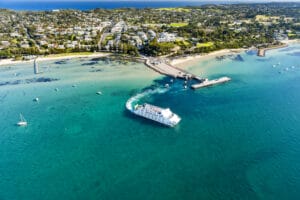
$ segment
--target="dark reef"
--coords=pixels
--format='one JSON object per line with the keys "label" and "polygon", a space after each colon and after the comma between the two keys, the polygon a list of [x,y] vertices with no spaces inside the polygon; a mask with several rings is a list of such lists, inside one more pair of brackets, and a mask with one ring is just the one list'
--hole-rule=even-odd
{"label": "dark reef", "polygon": [[36,78],[21,80],[8,81],[4,82],[0,82],[0,86],[11,85],[26,84],[33,83],[46,82],[50,82],[60,80],[56,78],[55,78],[39,77],[41,78]]}

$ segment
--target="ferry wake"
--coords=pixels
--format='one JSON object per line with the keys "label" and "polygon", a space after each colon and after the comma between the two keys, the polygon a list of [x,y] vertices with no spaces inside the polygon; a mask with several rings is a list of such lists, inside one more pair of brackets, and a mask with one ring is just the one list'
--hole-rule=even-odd
{"label": "ferry wake", "polygon": [[[168,108],[162,108],[152,105],[145,103],[141,105],[140,105],[136,102],[141,98],[147,94],[143,93],[142,93],[130,98],[126,103],[126,108],[131,112],[137,115],[160,123],[167,126],[172,127],[176,126],[180,121],[181,119],[178,115],[174,113]],[[153,90],[152,92],[149,93],[153,93]]]}

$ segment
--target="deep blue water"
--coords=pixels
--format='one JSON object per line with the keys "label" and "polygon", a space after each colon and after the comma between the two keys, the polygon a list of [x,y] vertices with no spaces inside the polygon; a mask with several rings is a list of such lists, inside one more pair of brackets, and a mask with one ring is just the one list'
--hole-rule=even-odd
{"label": "deep blue water", "polygon": [[221,1],[200,1],[196,2],[184,1],[166,1],[162,2],[152,1],[141,2],[133,1],[119,1],[113,2],[109,1],[101,2],[92,2],[88,1],[82,2],[73,1],[67,2],[52,2],[48,1],[40,2],[26,2],[28,1],[20,2],[14,2],[7,0],[3,0],[5,1],[0,1],[0,8],[4,8],[18,10],[41,10],[64,9],[73,9],[86,10],[98,8],[110,9],[119,8],[148,8],[171,7],[194,6],[199,6],[207,4],[218,4],[233,3],[235,2]]}

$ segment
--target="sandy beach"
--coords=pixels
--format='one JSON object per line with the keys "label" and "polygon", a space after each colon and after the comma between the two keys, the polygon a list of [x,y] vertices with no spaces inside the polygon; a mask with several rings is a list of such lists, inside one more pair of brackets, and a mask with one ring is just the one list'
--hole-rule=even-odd
{"label": "sandy beach", "polygon": [[[40,57],[38,57],[37,61],[44,61],[57,60],[64,59],[81,58],[90,58],[99,57],[103,57],[111,55],[111,53],[94,53],[85,55],[84,54],[80,55],[61,55],[63,56],[57,55],[52,55]],[[32,60],[23,60],[15,61],[12,59],[0,59],[0,66],[7,65],[19,64],[24,63],[29,63],[34,61]]]}
{"label": "sandy beach", "polygon": [[215,51],[210,53],[199,55],[191,55],[184,57],[176,58],[171,61],[171,64],[177,67],[183,67],[187,65],[192,65],[204,60],[213,58],[213,57],[226,55],[231,54],[235,54],[240,53],[248,49],[222,49],[224,50]]}
{"label": "sandy beach", "polygon": [[290,45],[288,44],[295,44],[300,43],[300,39],[294,39],[292,40],[286,40],[280,42]]}
{"label": "sandy beach", "polygon": [[[204,60],[213,58],[213,57],[226,55],[231,54],[237,54],[247,50],[248,49],[241,48],[239,49],[224,49],[217,51],[212,52],[210,53],[194,55],[188,55],[183,57],[175,58],[171,60],[171,64],[177,67],[183,67],[187,65],[192,65]],[[85,54],[73,55],[52,55],[40,57],[39,56],[38,61],[60,60],[61,59],[83,58],[87,58],[100,57],[109,56],[112,54],[110,53],[106,53],[100,52],[102,53],[97,52],[99,53],[95,53],[84,55]],[[7,65],[26,63],[29,63],[34,61],[32,60],[25,60],[15,61],[12,59],[0,59],[0,66]],[[300,42],[299,38],[294,40],[290,40],[282,41],[282,43],[284,43],[288,45],[291,44],[299,43]]]}

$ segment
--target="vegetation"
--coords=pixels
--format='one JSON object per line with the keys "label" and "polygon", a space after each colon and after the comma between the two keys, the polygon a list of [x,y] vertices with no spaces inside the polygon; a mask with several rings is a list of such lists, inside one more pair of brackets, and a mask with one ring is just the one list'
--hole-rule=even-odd
{"label": "vegetation", "polygon": [[[141,53],[155,56],[172,54],[176,55],[207,52],[227,48],[256,47],[278,44],[280,40],[288,38],[293,39],[300,38],[300,3],[268,3],[264,4],[238,4],[216,5],[206,5],[199,7],[146,9],[125,8],[108,10],[104,9],[99,9],[83,11],[73,10],[62,10],[58,12],[45,11],[27,12],[19,12],[0,9],[0,58],[19,58],[25,55],[43,55],[68,53],[76,53],[100,51],[109,51],[122,54],[127,54],[135,56]],[[125,26],[117,27],[118,22],[124,22]]]}
{"label": "vegetation", "polygon": [[205,47],[211,47],[215,44],[212,42],[208,42],[204,43],[197,43],[196,47],[198,48]]}
{"label": "vegetation", "polygon": [[188,23],[183,23],[185,22],[181,23],[171,23],[170,26],[173,27],[178,28],[179,27],[183,27],[188,25]]}

